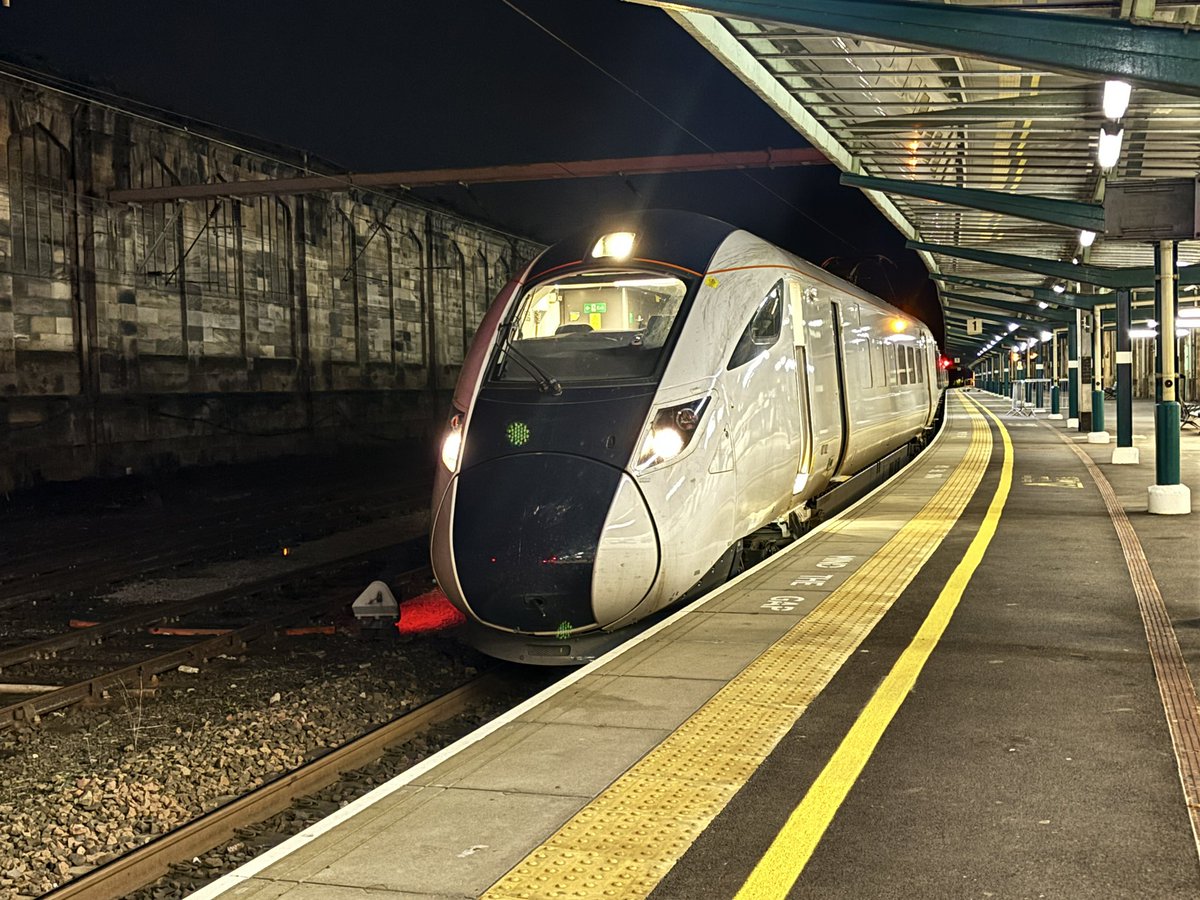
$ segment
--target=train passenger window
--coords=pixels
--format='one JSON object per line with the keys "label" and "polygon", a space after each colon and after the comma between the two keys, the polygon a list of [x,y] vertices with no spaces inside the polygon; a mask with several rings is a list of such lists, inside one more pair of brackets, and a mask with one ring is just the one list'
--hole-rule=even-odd
{"label": "train passenger window", "polygon": [[782,280],[774,285],[760,304],[740,338],[731,356],[727,369],[732,370],[750,361],[774,345],[778,340],[781,333],[783,298],[783,284]]}
{"label": "train passenger window", "polygon": [[572,274],[530,287],[515,308],[515,313],[507,326],[512,353],[499,348],[489,376],[493,382],[535,382],[538,368],[562,383],[650,378],[658,369],[666,344],[677,326],[688,287],[682,279],[659,273],[608,270]]}
{"label": "train passenger window", "polygon": [[887,369],[885,357],[885,345],[881,339],[875,338],[869,338],[872,361],[872,387],[885,387],[887,383]]}
{"label": "train passenger window", "polygon": [[885,365],[887,377],[887,385],[892,386],[897,384],[899,376],[897,356],[897,348],[895,344],[885,339],[884,346]]}

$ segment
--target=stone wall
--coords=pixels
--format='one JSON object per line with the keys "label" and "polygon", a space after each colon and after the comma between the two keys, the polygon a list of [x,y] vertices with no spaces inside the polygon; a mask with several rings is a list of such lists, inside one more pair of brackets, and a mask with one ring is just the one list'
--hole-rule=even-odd
{"label": "stone wall", "polygon": [[113,204],[104,198],[113,189],[304,175],[301,161],[142,117],[0,75],[0,491],[46,479],[68,479],[164,465],[184,465],[321,449],[333,441],[426,437],[439,420],[437,396],[453,386],[468,341],[494,294],[539,246],[395,193],[359,192],[144,204]]}

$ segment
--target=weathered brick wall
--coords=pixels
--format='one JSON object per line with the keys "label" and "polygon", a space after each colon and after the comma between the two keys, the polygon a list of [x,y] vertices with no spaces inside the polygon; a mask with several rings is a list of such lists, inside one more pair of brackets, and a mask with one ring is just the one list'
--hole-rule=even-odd
{"label": "weathered brick wall", "polygon": [[469,340],[493,294],[540,248],[441,209],[382,193],[344,193],[132,205],[107,202],[108,190],[303,175],[300,167],[225,142],[10,79],[0,72],[0,436],[0,491],[43,478],[71,478],[160,464],[186,464],[313,449],[323,441],[354,439],[356,435],[405,437],[427,433],[435,417],[435,392],[452,386]]}

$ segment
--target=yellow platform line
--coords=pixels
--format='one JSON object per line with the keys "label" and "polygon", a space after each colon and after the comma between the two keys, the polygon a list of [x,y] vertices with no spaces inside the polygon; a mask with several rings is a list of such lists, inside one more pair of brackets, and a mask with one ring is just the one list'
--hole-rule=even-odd
{"label": "yellow platform line", "polygon": [[991,412],[980,407],[997,424],[1005,448],[1000,480],[981,525],[963,557],[954,570],[914,638],[896,662],[824,768],[737,894],[735,900],[781,900],[786,897],[907,696],[944,632],[995,533],[1012,484],[1013,450],[1008,431]]}
{"label": "yellow platform line", "polygon": [[848,579],[653,750],[482,895],[490,900],[522,898],[630,898],[647,896],[706,827],[734,796],[910,583],[955,524],[978,487],[991,457],[992,437],[986,421],[976,408],[955,394],[973,422],[970,442],[962,461],[926,505]]}

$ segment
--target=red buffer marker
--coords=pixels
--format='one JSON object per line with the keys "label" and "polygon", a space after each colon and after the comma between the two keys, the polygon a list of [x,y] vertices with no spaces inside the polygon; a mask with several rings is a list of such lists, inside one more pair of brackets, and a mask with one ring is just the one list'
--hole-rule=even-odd
{"label": "red buffer marker", "polygon": [[437,631],[465,624],[466,618],[457,608],[453,606],[439,588],[404,601],[399,606],[399,619],[395,625],[401,634],[413,634]]}

